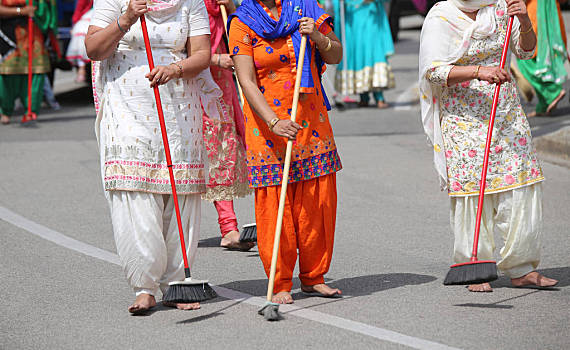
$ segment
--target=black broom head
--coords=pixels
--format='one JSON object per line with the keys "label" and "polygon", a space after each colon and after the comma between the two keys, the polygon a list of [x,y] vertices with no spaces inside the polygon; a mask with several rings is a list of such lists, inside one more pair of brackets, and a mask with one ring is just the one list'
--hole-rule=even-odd
{"label": "black broom head", "polygon": [[277,321],[281,319],[281,317],[279,313],[279,304],[271,302],[266,302],[266,303],[262,308],[258,310],[258,314],[264,316],[264,318],[268,321]]}
{"label": "black broom head", "polygon": [[452,265],[445,278],[443,285],[466,285],[479,284],[493,281],[498,279],[496,261],[475,261]]}
{"label": "black broom head", "polygon": [[241,242],[256,242],[257,240],[257,233],[256,224],[254,223],[252,224],[248,224],[243,226],[241,234],[239,240]]}
{"label": "black broom head", "polygon": [[206,301],[217,297],[217,293],[213,289],[208,283],[207,281],[192,280],[191,278],[187,278],[183,281],[171,282],[168,289],[163,297],[163,302],[180,303],[190,303]]}

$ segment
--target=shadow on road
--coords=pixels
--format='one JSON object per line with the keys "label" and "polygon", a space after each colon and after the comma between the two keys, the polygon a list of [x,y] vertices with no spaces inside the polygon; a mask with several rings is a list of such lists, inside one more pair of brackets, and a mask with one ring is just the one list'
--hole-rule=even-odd
{"label": "shadow on road", "polygon": [[495,302],[487,304],[473,303],[472,303],[457,304],[453,306],[466,307],[488,308],[499,309],[512,309],[514,305],[502,305],[502,303],[509,301],[527,296],[539,292],[539,290],[535,290],[518,296],[505,299]]}
{"label": "shadow on road", "polygon": [[[223,311],[227,310],[241,303],[241,301],[238,301],[219,309],[207,314],[187,319],[182,321],[178,321],[177,324],[189,324],[202,321],[223,315],[224,313]],[[203,304],[207,304],[205,303],[200,303]]]}
{"label": "shadow on road", "polygon": [[[342,300],[351,297],[355,297],[369,295],[391,289],[411,285],[417,285],[431,282],[437,279],[433,276],[416,274],[412,273],[393,273],[389,274],[379,274],[347,278],[331,281],[329,286],[341,289],[346,297],[338,300]],[[244,292],[258,296],[264,296],[267,289],[267,279],[257,279],[255,280],[244,280],[227,283],[219,286]],[[293,293],[293,298],[297,300],[308,298],[304,293]],[[300,282],[298,278],[293,278],[293,289],[300,289]]]}

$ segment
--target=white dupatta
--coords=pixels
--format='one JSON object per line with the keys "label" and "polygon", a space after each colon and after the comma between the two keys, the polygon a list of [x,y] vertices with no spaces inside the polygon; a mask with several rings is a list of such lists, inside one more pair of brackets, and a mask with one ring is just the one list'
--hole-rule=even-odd
{"label": "white dupatta", "polygon": [[[445,153],[442,133],[441,129],[440,100],[443,87],[438,85],[432,84],[425,77],[429,69],[440,66],[453,64],[463,56],[470,46],[472,38],[480,40],[492,35],[497,28],[495,12],[495,6],[498,0],[449,0],[447,1],[439,2],[430,10],[423,24],[420,40],[419,71],[419,80],[422,123],[429,142],[433,145],[435,167],[439,177],[442,190],[447,189],[447,173]],[[475,22],[461,11],[473,12],[479,10]]]}

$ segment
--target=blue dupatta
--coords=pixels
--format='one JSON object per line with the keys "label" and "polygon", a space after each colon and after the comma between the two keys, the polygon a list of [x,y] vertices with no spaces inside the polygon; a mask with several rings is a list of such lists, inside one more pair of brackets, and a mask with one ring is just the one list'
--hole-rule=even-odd
{"label": "blue dupatta", "polygon": [[[254,0],[244,0],[235,12],[229,16],[227,26],[230,31],[232,18],[236,17],[262,38],[269,40],[290,36],[292,40],[296,57],[299,56],[301,37],[298,20],[304,17],[311,17],[317,22],[322,16],[326,16],[325,21],[332,25],[332,18],[317,4],[316,0],[282,0],[281,12],[279,22],[270,17],[261,4]],[[301,87],[306,88],[315,88],[310,65],[313,52],[309,43],[305,52],[304,63],[302,69]],[[315,61],[317,66],[317,70],[320,78],[324,63],[317,49],[315,52]],[[321,89],[327,110],[331,109],[329,102],[321,83]]]}

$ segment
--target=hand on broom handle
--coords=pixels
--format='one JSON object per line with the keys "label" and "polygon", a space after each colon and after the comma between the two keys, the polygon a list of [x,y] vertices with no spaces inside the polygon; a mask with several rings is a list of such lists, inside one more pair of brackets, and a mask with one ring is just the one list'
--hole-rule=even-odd
{"label": "hand on broom handle", "polygon": [[[498,105],[499,93],[500,93],[501,83],[497,83],[495,89],[490,116],[483,163],[479,194],[475,229],[473,247],[471,261],[477,261],[478,245],[482,212],[485,192],[488,162],[492,137],[494,122]],[[500,68],[504,69],[508,52],[508,50],[513,22],[514,17],[510,15],[508,22],[505,40],[503,47],[500,64]]]}
{"label": "hand on broom handle", "polygon": [[[220,8],[224,25],[225,32],[227,37],[229,38],[227,24],[228,17],[227,15],[227,11],[225,5],[220,5]],[[237,76],[237,74],[235,74],[237,85],[238,90],[240,98],[242,105],[243,106],[245,102],[243,92]]]}
{"label": "hand on broom handle", "polygon": [[[280,235],[281,235],[285,201],[287,193],[287,189],[290,166],[293,141],[292,140],[288,140],[287,144],[280,195],[277,220],[275,231],[274,241],[271,264],[267,295],[267,301],[271,302],[273,294],[278,253],[279,249]],[[301,80],[306,48],[307,37],[306,35],[302,35],[300,46],[295,83],[291,114],[291,121],[295,122],[296,118]]]}
{"label": "hand on broom handle", "polygon": [[[167,133],[158,85],[155,85],[153,89],[155,97],[163,143],[170,180],[178,227],[184,264],[186,278],[190,278],[190,271],[185,247],[185,243],[177,195],[175,180],[172,167],[172,162],[171,158]],[[150,43],[144,14],[140,18],[145,46],[150,71],[154,70],[154,65]]]}

